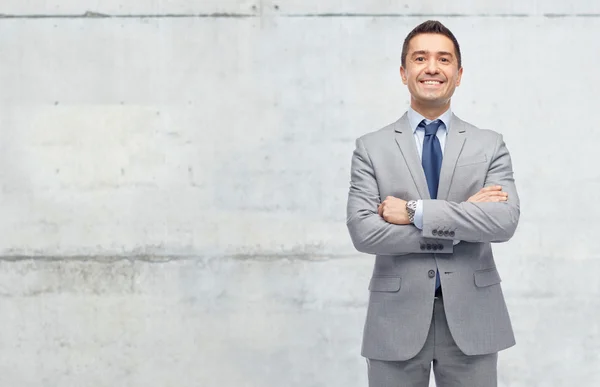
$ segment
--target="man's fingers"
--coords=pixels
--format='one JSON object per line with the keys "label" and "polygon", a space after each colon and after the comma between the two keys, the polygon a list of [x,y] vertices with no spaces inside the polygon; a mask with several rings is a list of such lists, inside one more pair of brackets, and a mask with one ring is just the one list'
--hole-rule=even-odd
{"label": "man's fingers", "polygon": [[502,187],[497,185],[493,185],[495,186],[490,186],[482,188],[479,192],[483,193],[484,192],[501,191]]}
{"label": "man's fingers", "polygon": [[474,197],[487,197],[500,196],[507,197],[508,195],[508,193],[501,191],[490,191],[486,192],[480,192],[474,195]]}
{"label": "man's fingers", "polygon": [[499,191],[490,191],[492,192],[487,192],[482,194],[482,196],[492,197],[495,196],[507,197],[509,195],[505,192]]}
{"label": "man's fingers", "polygon": [[[473,202],[502,202],[507,201],[508,197],[508,193],[502,191],[492,190],[485,191],[481,190],[476,194],[471,197],[468,201]],[[488,188],[490,187],[485,187]]]}
{"label": "man's fingers", "polygon": [[473,199],[480,199],[490,197],[497,197],[495,196],[502,197],[506,197],[509,195],[505,192],[499,191],[491,191],[481,192],[481,191],[474,195],[473,194]]}

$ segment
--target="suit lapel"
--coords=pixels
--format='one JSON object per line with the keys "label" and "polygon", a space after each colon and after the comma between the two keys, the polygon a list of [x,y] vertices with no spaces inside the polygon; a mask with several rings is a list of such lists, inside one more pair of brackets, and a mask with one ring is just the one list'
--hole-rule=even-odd
{"label": "suit lapel", "polygon": [[443,200],[447,199],[457,161],[462,150],[467,134],[466,127],[461,119],[452,114],[450,129],[447,134],[440,174],[440,179],[437,198]]}
{"label": "suit lapel", "polygon": [[410,127],[406,112],[395,124],[395,139],[401,151],[415,184],[421,199],[430,199],[430,197],[424,172],[416,147],[413,130]]}

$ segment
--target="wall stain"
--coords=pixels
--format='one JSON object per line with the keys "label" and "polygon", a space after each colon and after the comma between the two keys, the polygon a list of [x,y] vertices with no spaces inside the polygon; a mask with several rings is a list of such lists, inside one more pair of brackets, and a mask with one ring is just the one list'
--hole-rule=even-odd
{"label": "wall stain", "polygon": [[202,254],[194,255],[153,255],[149,254],[139,255],[134,254],[128,255],[109,255],[105,256],[101,255],[56,256],[44,255],[0,255],[0,262],[20,262],[24,261],[45,262],[90,262],[97,263],[112,264],[123,261],[150,263],[165,263],[183,261],[197,261],[200,263],[206,260],[221,259],[231,259],[235,261],[253,261],[264,262],[285,260],[294,261],[323,261],[335,259],[340,259],[359,258],[361,254],[334,254],[302,252],[287,252],[275,253],[267,251],[263,252],[258,251],[249,253],[215,255],[210,257]]}
{"label": "wall stain", "polygon": [[[273,14],[274,17],[295,18],[443,18],[528,18],[533,17],[556,18],[596,18],[600,17],[600,13],[551,13],[535,14],[513,13],[480,13],[476,14],[462,13],[351,13],[343,13],[281,13]],[[82,14],[0,14],[0,19],[71,19],[94,18],[142,19],[183,18],[232,18],[236,19],[245,18],[259,18],[263,16],[261,10],[254,6],[252,9],[256,13],[198,13],[174,14],[170,13],[160,14],[109,14],[92,11],[87,11]]]}

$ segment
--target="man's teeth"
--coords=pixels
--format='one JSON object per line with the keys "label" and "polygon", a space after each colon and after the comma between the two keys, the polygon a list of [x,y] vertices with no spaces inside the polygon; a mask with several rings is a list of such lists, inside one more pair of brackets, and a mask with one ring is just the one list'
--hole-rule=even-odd
{"label": "man's teeth", "polygon": [[425,81],[422,83],[430,85],[437,85],[442,83],[438,81]]}

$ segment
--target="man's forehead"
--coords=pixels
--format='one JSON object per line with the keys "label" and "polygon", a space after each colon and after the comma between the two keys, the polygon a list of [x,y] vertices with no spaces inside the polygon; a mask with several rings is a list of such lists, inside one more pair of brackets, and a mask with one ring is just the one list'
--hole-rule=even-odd
{"label": "man's forehead", "polygon": [[454,45],[452,41],[447,37],[443,35],[437,34],[420,34],[411,39],[409,46],[409,51],[411,54],[416,52],[427,53],[441,53],[439,52],[454,54]]}

